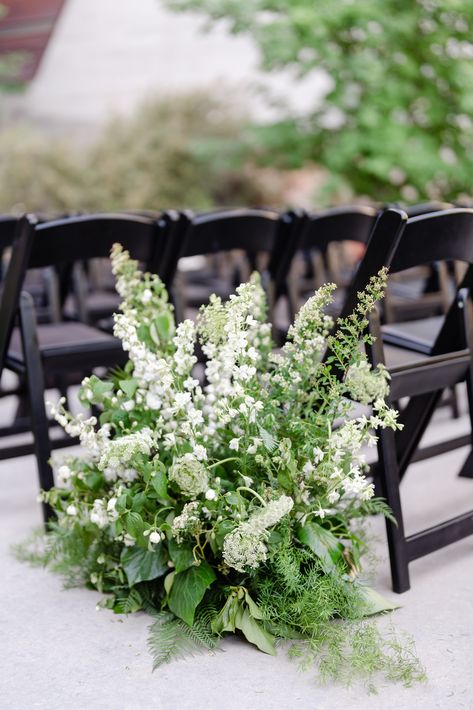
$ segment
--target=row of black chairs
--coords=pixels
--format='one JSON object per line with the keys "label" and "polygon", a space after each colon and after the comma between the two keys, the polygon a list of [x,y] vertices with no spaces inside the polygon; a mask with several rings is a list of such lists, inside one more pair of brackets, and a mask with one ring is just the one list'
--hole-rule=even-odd
{"label": "row of black chairs", "polygon": [[[49,460],[52,447],[65,446],[65,440],[51,439],[44,403],[44,390],[52,386],[64,392],[94,368],[121,365],[126,358],[119,343],[110,333],[82,322],[71,320],[38,324],[32,295],[24,290],[28,269],[54,267],[58,276],[58,310],[63,310],[74,263],[107,256],[113,243],[118,241],[149,270],[160,275],[172,295],[180,317],[179,294],[174,286],[180,258],[241,250],[252,268],[261,266],[272,307],[285,296],[291,312],[295,307],[289,273],[296,254],[316,250],[323,255],[331,242],[350,240],[366,244],[366,252],[352,280],[345,290],[341,311],[344,316],[355,306],[356,294],[382,266],[388,266],[393,273],[419,266],[458,261],[473,265],[473,210],[448,208],[438,212],[439,205],[416,207],[417,216],[411,217],[399,209],[380,211],[362,207],[332,210],[312,215],[300,211],[234,210],[197,215],[168,212],[153,217],[134,215],[87,215],[42,222],[31,216],[0,221],[0,249],[12,248],[9,265],[4,277],[0,309],[0,366],[18,374],[28,406],[23,408],[21,420],[0,433],[32,430],[41,486],[45,491],[54,484]],[[379,337],[369,353],[373,363],[386,362],[392,377],[391,400],[410,399],[400,415],[404,424],[403,432],[382,431],[379,441],[379,460],[374,472],[379,488],[396,514],[397,526],[387,522],[394,591],[402,592],[409,587],[408,562],[473,532],[472,512],[406,539],[398,485],[410,462],[472,442],[468,436],[420,450],[418,445],[444,390],[466,379],[471,406],[472,402],[470,340],[473,327],[470,298],[472,269],[468,269],[459,288],[453,290],[451,303],[444,318],[437,313],[420,333],[408,323],[398,326],[381,325],[374,315],[369,328]],[[0,458],[32,452],[31,444],[3,448]],[[470,454],[461,474],[473,476],[473,463]],[[52,514],[45,503],[42,508],[46,519]]]}

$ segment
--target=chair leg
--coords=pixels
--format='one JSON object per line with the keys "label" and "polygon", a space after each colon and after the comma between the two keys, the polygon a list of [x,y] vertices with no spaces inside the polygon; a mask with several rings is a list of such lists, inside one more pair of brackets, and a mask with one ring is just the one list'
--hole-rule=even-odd
{"label": "chair leg", "polygon": [[386,518],[386,525],[393,590],[397,593],[402,593],[408,590],[410,586],[408,563],[409,563],[407,547],[405,536],[399,486],[399,474],[396,453],[395,433],[388,429],[382,429],[379,435],[378,442],[378,465],[377,469],[380,491],[391,509],[397,524]]}
{"label": "chair leg", "polygon": [[[468,405],[468,411],[470,422],[472,441],[473,446],[473,333],[471,327],[473,316],[473,305],[469,293],[466,289],[461,289],[458,294],[458,305],[463,316],[462,320],[464,344],[469,350],[470,354],[470,364],[466,378],[466,382]],[[459,476],[467,478],[473,478],[473,450],[470,451],[467,458],[460,471]]]}
{"label": "chair leg", "polygon": [[[34,437],[34,448],[37,462],[39,481],[42,490],[49,491],[54,485],[53,472],[49,462],[51,455],[51,447],[49,437],[49,429],[44,400],[44,375],[36,333],[36,322],[33,303],[30,294],[22,293],[20,303],[20,325],[30,404],[32,433]],[[46,524],[55,515],[49,504],[42,502],[43,517]]]}

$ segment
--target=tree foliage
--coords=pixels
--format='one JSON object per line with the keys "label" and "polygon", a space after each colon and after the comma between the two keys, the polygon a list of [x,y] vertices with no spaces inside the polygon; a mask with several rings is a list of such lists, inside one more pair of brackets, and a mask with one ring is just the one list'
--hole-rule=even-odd
{"label": "tree foliage", "polygon": [[234,32],[250,34],[260,49],[263,69],[270,71],[290,67],[301,77],[322,68],[331,76],[333,83],[325,98],[306,116],[293,115],[258,132],[268,154],[283,164],[297,165],[309,160],[318,162],[329,170],[330,178],[327,187],[332,197],[345,189],[381,200],[451,199],[470,193],[473,174],[473,98],[470,88],[473,78],[472,45],[473,5],[466,0],[353,0],[288,0],[284,3],[276,0],[166,0],[172,9],[199,11],[214,19],[226,18]]}

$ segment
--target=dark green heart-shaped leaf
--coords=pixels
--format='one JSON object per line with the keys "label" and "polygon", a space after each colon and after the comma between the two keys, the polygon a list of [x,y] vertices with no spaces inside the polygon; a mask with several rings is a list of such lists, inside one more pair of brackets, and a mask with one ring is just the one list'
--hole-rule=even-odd
{"label": "dark green heart-shaped leaf", "polygon": [[172,612],[184,621],[190,626],[192,626],[196,609],[199,604],[202,600],[205,593],[212,583],[216,578],[214,571],[208,563],[204,561],[198,566],[194,566],[180,573],[175,575],[172,588],[169,597],[169,606]]}
{"label": "dark green heart-shaped leaf", "polygon": [[130,586],[143,581],[149,581],[157,578],[169,571],[166,552],[161,542],[153,551],[146,550],[140,547],[126,547],[122,550],[121,557],[121,562],[127,577],[128,582]]}

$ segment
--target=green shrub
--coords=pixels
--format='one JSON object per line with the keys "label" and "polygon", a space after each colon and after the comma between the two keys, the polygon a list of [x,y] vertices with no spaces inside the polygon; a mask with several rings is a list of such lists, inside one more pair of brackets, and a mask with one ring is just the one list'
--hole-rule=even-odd
{"label": "green shrub", "polygon": [[267,181],[264,171],[260,174],[254,166],[253,152],[245,135],[247,118],[233,102],[201,92],[149,101],[129,117],[116,118],[106,125],[94,142],[84,149],[75,148],[71,143],[48,138],[25,127],[9,129],[0,134],[0,211],[34,211],[103,210],[183,208],[205,209],[218,205],[254,205],[280,202],[278,181]]}

